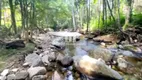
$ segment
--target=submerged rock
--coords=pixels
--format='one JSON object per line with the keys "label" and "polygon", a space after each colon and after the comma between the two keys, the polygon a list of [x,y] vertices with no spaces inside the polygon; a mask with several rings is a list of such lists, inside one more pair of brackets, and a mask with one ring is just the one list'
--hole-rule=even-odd
{"label": "submerged rock", "polygon": [[90,77],[97,78],[98,77],[103,78],[103,77],[109,80],[110,79],[114,79],[112,80],[117,79],[122,79],[122,76],[116,71],[110,68],[105,64],[104,60],[100,59],[95,59],[90,57],[86,55],[81,57],[78,56],[74,57],[75,66],[77,70],[83,74],[84,74]]}

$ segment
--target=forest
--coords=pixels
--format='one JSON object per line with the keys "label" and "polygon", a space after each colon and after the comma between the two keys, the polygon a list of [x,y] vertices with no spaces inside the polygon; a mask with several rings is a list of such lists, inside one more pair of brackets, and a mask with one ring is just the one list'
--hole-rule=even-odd
{"label": "forest", "polygon": [[142,16],[142,0],[0,0],[0,80],[142,80]]}

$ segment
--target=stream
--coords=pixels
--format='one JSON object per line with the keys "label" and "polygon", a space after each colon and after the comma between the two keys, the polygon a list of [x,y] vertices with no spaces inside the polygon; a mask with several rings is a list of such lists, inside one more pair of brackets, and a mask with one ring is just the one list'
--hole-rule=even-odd
{"label": "stream", "polygon": [[[72,43],[74,42],[69,42],[65,44],[65,49],[61,51],[60,52],[65,55],[68,56],[72,56],[72,57],[76,56],[80,56],[89,55],[90,57],[97,58],[99,57],[104,58],[106,57],[106,59],[108,55],[107,54],[111,53],[112,56],[114,54],[119,55],[119,52],[123,52],[123,50],[118,49],[115,47],[108,48],[102,47],[101,47],[100,43],[92,41],[93,40],[91,40],[84,39],[79,41]],[[113,67],[112,68],[119,72],[124,78],[124,80],[141,80],[142,78],[142,70],[141,65],[142,67],[142,62],[139,60],[135,58],[131,57],[130,57],[124,54],[126,56],[126,60],[132,64],[132,67],[129,68],[129,67],[125,69],[121,69],[121,70],[117,68]],[[76,73],[72,72],[75,80],[83,80],[78,78],[77,79]],[[73,80],[71,79],[66,79],[69,80]],[[100,53],[100,55],[97,54]],[[93,51],[96,50],[95,52]],[[97,78],[96,80],[98,80]],[[102,80],[101,78],[100,80]],[[95,54],[97,55],[94,55]]]}

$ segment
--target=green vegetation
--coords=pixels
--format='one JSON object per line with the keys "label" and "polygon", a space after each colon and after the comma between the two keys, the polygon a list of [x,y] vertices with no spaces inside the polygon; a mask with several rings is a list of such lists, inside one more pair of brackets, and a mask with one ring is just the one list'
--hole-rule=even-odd
{"label": "green vegetation", "polygon": [[[13,57],[17,54],[23,55],[28,53],[34,50],[35,46],[35,45],[31,43],[27,43],[25,48],[13,49],[8,49],[0,48],[0,70],[4,67],[8,59],[11,59],[9,58]],[[15,57],[15,58],[16,58],[17,57]]]}
{"label": "green vegetation", "polygon": [[[65,0],[6,0],[4,1],[0,1],[4,3],[0,6],[1,12],[0,21],[2,29],[1,33],[9,32],[9,34],[18,32],[16,33],[21,33],[22,30],[29,30],[49,28],[50,27],[56,30],[68,28],[71,28],[75,30],[79,28],[82,28],[86,30],[92,31],[101,30],[109,33],[109,31],[117,31],[121,28],[125,29],[130,26],[136,26],[134,25],[141,27],[142,25],[141,21],[142,17],[141,0],[134,1],[132,0],[114,0],[116,1],[110,0],[86,0],[88,1],[82,0],[69,0],[71,1]],[[6,29],[5,29],[2,27],[6,27]]]}

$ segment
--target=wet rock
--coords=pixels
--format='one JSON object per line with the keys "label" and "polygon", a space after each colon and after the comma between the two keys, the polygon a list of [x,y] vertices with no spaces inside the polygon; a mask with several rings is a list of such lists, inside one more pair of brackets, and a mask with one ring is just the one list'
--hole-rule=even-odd
{"label": "wet rock", "polygon": [[36,75],[45,75],[46,73],[46,68],[44,67],[32,67],[28,69],[28,71],[30,78],[31,78]]}
{"label": "wet rock", "polygon": [[35,75],[37,76],[33,76],[32,80],[46,80],[47,76],[45,75]]}
{"label": "wet rock", "polygon": [[29,75],[27,71],[23,70],[24,71],[17,72],[15,75],[15,79],[18,80],[26,79],[28,76]]}
{"label": "wet rock", "polygon": [[2,71],[1,76],[7,76],[9,72],[9,69],[6,69]]}
{"label": "wet rock", "polygon": [[34,67],[42,65],[42,61],[40,56],[35,53],[31,54],[30,53],[27,57],[26,55],[25,62],[28,63],[29,63],[29,65]]}
{"label": "wet rock", "polygon": [[52,80],[63,80],[60,74],[56,71],[55,71],[52,77]]}
{"label": "wet rock", "polygon": [[83,74],[88,75],[86,76],[97,78],[95,77],[105,78],[107,80],[114,79],[112,80],[117,79],[122,79],[122,76],[116,71],[110,68],[106,65],[104,60],[100,59],[95,59],[90,57],[86,55],[81,57],[79,56],[74,57],[74,61],[76,69]]}
{"label": "wet rock", "polygon": [[120,53],[121,53],[125,56],[131,57],[135,57],[135,55],[130,51],[120,51]]}
{"label": "wet rock", "polygon": [[69,56],[65,56],[60,60],[58,61],[61,66],[64,67],[68,67],[72,65],[73,63],[73,58]]}

